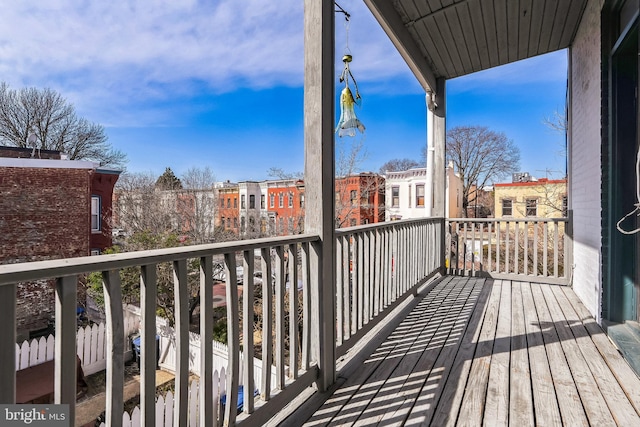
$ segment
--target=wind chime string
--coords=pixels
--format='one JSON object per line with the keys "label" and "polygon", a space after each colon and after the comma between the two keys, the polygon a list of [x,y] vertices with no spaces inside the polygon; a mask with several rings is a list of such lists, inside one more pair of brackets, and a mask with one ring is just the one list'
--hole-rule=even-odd
{"label": "wind chime string", "polygon": [[[353,58],[349,46],[349,39],[350,15],[335,2],[340,12],[345,13],[345,26],[346,38],[345,49],[343,57],[344,68],[340,76],[340,83],[344,82],[345,86],[341,92],[340,101],[341,115],[337,126],[336,131],[340,137],[345,136],[355,137],[357,128],[363,134],[365,127],[356,116],[354,109],[354,105],[361,106],[361,98],[356,81],[350,69],[350,64]],[[356,95],[354,97],[349,85],[349,78],[353,81]]]}

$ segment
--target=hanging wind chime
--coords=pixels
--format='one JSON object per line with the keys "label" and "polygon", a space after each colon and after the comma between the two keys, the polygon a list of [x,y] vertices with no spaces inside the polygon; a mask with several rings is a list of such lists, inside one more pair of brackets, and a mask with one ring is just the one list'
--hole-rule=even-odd
{"label": "hanging wind chime", "polygon": [[[346,41],[345,51],[342,60],[344,64],[343,70],[340,76],[340,82],[345,84],[340,97],[340,108],[341,112],[339,121],[336,130],[339,137],[348,136],[354,137],[356,134],[356,129],[364,134],[365,127],[355,114],[354,105],[361,106],[361,98],[356,81],[350,69],[350,64],[353,60],[349,47],[349,33],[350,15],[336,3],[335,4],[339,10],[337,10],[345,15]],[[349,86],[350,80],[354,83],[355,98]]]}

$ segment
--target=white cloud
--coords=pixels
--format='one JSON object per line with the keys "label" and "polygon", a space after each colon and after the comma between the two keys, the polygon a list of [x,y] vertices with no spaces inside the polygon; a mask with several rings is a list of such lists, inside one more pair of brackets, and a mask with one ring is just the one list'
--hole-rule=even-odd
{"label": "white cloud", "polygon": [[[162,102],[199,95],[203,91],[210,93],[230,92],[242,87],[258,89],[283,85],[301,88],[303,80],[303,0],[120,0],[113,2],[77,0],[23,0],[4,2],[0,21],[0,79],[14,87],[31,86],[54,88],[75,104],[83,115],[107,125],[155,124],[166,122],[168,113],[159,107]],[[353,57],[352,70],[360,86],[369,92],[394,93],[421,92],[414,77],[362,0],[339,0],[340,5],[351,14],[349,29],[349,47]],[[522,82],[523,75],[530,79],[556,81],[566,78],[566,61],[562,52],[478,73],[455,80],[456,90],[463,91],[483,89]],[[341,67],[340,58],[344,52],[346,40],[344,15],[336,13],[336,48],[337,68]]]}
{"label": "white cloud", "polygon": [[[279,85],[301,86],[303,79],[303,0],[221,0],[217,1],[179,0],[122,0],[111,2],[75,0],[26,0],[15,2],[5,2],[0,19],[0,79],[15,87],[29,86],[50,87],[60,91],[80,108],[91,110],[109,105],[112,110],[138,102],[166,99],[174,94],[189,95],[190,91],[206,89],[214,93],[232,91],[238,87],[263,88]],[[351,13],[350,45],[354,58],[354,72],[359,81],[391,80],[411,78],[408,70],[362,1],[346,0],[340,4]],[[336,14],[336,53],[341,56],[344,43],[343,14]]]}

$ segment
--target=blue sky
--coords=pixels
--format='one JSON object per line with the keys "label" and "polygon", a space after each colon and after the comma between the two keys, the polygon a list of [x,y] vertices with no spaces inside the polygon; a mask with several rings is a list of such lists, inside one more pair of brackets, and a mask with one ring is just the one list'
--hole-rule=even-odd
{"label": "blue sky", "polygon": [[[303,0],[223,0],[126,0],[114,2],[88,2],[80,0],[28,0],[4,3],[0,21],[0,79],[16,89],[24,86],[51,87],[76,106],[78,114],[104,126],[111,144],[128,155],[127,171],[161,173],[170,166],[178,176],[191,167],[211,167],[218,180],[262,180],[272,166],[293,172],[303,170],[303,38]],[[449,81],[447,85],[447,128],[462,125],[481,125],[506,134],[521,149],[521,170],[542,177],[547,169],[562,175],[565,161],[559,154],[565,137],[546,128],[542,118],[564,109],[566,91],[566,52],[562,51]],[[352,69],[364,101],[356,113],[367,128],[363,139],[366,156],[359,169],[376,171],[388,159],[409,157],[419,160],[426,138],[424,92],[361,0],[340,0],[340,5],[350,13],[349,48],[353,56]],[[344,16],[336,14],[336,56],[344,54],[347,37]]]}

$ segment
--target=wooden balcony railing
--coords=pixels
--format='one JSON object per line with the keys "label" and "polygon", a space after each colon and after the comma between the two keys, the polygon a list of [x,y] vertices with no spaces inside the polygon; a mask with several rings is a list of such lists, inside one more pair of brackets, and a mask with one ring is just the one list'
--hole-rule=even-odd
{"label": "wooden balcony railing", "polygon": [[569,284],[572,269],[570,231],[570,220],[566,218],[485,219],[471,219],[461,218],[447,220],[446,253],[448,274],[459,275],[490,276],[496,278],[519,280],[534,278],[536,282],[560,284]]}
{"label": "wooden balcony railing", "polygon": [[442,249],[444,236],[443,232],[444,220],[440,218],[396,221],[341,229],[336,231],[337,242],[336,307],[336,333],[337,357],[341,356],[357,342],[360,338],[380,321],[388,311],[413,292],[435,274],[443,271],[444,262]]}
{"label": "wooden balcony railing", "polygon": [[[312,331],[313,313],[321,309],[321,303],[313,300],[313,283],[323,284],[314,268],[319,266],[322,253],[318,235],[292,236],[28,263],[0,265],[0,339],[10,343],[16,339],[16,292],[18,283],[51,280],[55,283],[56,310],[55,327],[55,380],[54,403],[69,404],[72,420],[75,415],[76,387],[76,295],[80,281],[88,274],[98,272],[102,277],[105,299],[107,345],[106,390],[106,425],[122,426],[125,340],[120,270],[132,267],[139,269],[141,320],[141,425],[155,426],[156,311],[158,292],[158,264],[170,263],[174,284],[176,365],[174,400],[174,425],[186,425],[195,416],[199,425],[248,423],[252,425],[263,424],[320,377],[316,338]],[[336,340],[336,356],[340,357],[400,302],[443,268],[444,219],[424,219],[402,221],[337,230]],[[225,410],[218,420],[214,419],[219,398],[213,395],[212,342],[203,338],[200,350],[201,375],[197,415],[189,414],[189,295],[187,283],[196,280],[200,295],[200,336],[213,337],[213,264],[221,261],[225,265],[228,355]],[[15,403],[15,345],[0,347],[0,403]],[[253,356],[262,359],[262,379],[254,385]],[[244,378],[242,413],[236,413],[240,377]],[[257,317],[261,324],[260,345],[253,340]],[[253,273],[261,270],[262,281],[256,281]],[[238,284],[237,269],[242,266],[242,281]]]}

